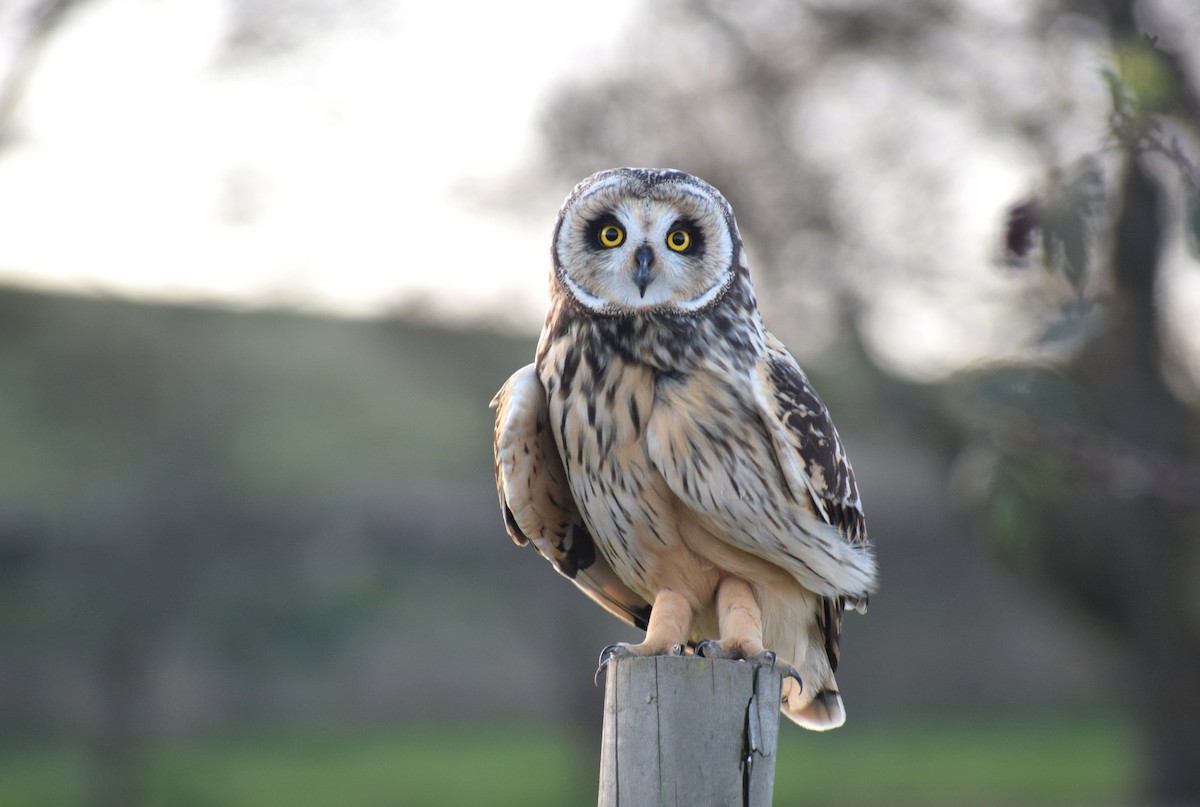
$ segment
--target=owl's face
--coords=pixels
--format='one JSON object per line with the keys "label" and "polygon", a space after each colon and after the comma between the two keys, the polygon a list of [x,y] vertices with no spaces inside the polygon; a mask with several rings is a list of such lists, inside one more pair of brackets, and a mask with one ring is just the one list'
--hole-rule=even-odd
{"label": "owl's face", "polygon": [[732,210],[718,191],[703,181],[679,171],[622,168],[601,172],[581,182],[567,199],[560,213],[554,237],[555,273],[560,284],[579,304],[600,314],[619,314],[654,311],[685,313],[701,310],[720,297],[733,281],[736,272],[735,247],[738,241]]}

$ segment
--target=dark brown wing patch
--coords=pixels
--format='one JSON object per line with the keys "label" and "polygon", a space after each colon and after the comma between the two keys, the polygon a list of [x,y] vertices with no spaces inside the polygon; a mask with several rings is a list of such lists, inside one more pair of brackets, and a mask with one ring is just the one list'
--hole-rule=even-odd
{"label": "dark brown wing patch", "polygon": [[[786,427],[790,443],[796,450],[811,481],[809,492],[814,509],[850,543],[863,544],[867,542],[866,526],[854,474],[839,436],[825,406],[796,362],[777,340],[771,337],[768,343],[768,371],[776,392],[774,403],[777,417]],[[817,615],[831,669],[836,672],[840,655],[840,638],[847,601],[845,597],[825,597]],[[854,607],[865,612],[866,602],[866,598],[853,602]]]}
{"label": "dark brown wing patch", "polygon": [[779,420],[786,426],[790,442],[797,452],[811,481],[810,493],[816,510],[851,543],[866,542],[866,527],[854,475],[839,436],[824,405],[803,372],[789,354],[771,345],[767,357],[768,371],[777,393],[774,403]]}
{"label": "dark brown wing patch", "polygon": [[837,670],[840,654],[840,637],[845,607],[845,598],[822,598],[822,608],[818,615],[818,624],[824,636],[826,653],[833,673]]}

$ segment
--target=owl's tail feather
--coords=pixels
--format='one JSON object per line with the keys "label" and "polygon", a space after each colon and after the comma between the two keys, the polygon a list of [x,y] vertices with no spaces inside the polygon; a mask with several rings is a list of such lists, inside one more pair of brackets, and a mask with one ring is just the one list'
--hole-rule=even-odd
{"label": "owl's tail feather", "polygon": [[[818,692],[810,699],[799,692],[799,687],[790,679],[784,681],[784,700],[780,708],[785,716],[803,728],[816,731],[824,731],[840,727],[844,724],[846,717],[843,701],[837,690],[831,688]],[[793,703],[797,708],[793,709]]]}

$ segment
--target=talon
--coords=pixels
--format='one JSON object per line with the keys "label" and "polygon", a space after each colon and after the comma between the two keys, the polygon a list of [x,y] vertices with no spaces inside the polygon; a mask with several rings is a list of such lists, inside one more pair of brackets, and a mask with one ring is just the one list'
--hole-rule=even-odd
{"label": "talon", "polygon": [[610,661],[612,657],[619,654],[627,648],[620,644],[613,644],[605,647],[600,653],[598,661],[599,665],[603,668]]}
{"label": "talon", "polygon": [[777,663],[777,655],[774,651],[767,649],[754,658],[754,661],[760,664],[764,664],[769,660],[768,674],[773,674]]}
{"label": "talon", "polygon": [[594,685],[598,687],[600,674],[605,671],[609,663],[613,657],[627,653],[629,652],[626,647],[620,644],[614,644],[605,647],[600,653],[598,661],[598,667],[594,676]]}
{"label": "talon", "polygon": [[718,641],[710,639],[706,639],[698,643],[696,647],[697,655],[710,659],[743,660],[747,657],[744,650],[738,647],[729,648],[724,646]]}
{"label": "talon", "polygon": [[785,680],[788,678],[794,679],[803,692],[804,685],[799,673],[792,665],[785,662],[782,663],[782,675]]}
{"label": "talon", "polygon": [[613,659],[619,657],[643,657],[663,655],[676,656],[683,656],[686,652],[683,644],[676,643],[661,649],[649,649],[644,644],[631,645],[623,643],[617,643],[605,647],[600,653],[597,670],[594,677],[594,683],[598,686],[599,676]]}

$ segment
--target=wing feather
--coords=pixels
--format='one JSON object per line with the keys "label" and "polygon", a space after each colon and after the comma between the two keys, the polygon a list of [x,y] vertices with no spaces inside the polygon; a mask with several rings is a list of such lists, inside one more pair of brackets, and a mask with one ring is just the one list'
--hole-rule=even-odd
{"label": "wing feather", "polygon": [[760,397],[765,419],[784,452],[795,457],[799,464],[791,464],[793,476],[800,477],[799,484],[793,479],[792,484],[803,487],[813,499],[814,505],[825,521],[835,527],[846,540],[855,544],[865,544],[867,540],[866,523],[853,471],[840,438],[827,410],[796,361],[777,338],[767,334],[767,358],[759,366],[763,393]]}
{"label": "wing feather", "polygon": [[562,575],[573,581],[584,593],[615,616],[636,627],[646,629],[651,605],[627,587],[599,553],[576,505],[549,424],[545,391],[538,378],[533,363],[513,373],[490,404],[497,409],[494,444],[497,491],[508,534],[519,545],[531,544]]}
{"label": "wing feather", "polygon": [[[767,418],[784,452],[797,457],[802,482],[818,512],[852,545],[867,545],[867,533],[865,519],[853,471],[840,438],[825,407],[800,367],[779,339],[768,333],[766,342],[767,354],[765,362],[761,365],[763,387],[772,394],[761,396]],[[833,671],[837,669],[840,653],[840,636],[846,605],[865,613],[868,596],[853,597],[823,597],[818,623],[825,637],[825,650]]]}
{"label": "wing feather", "polygon": [[[647,429],[647,448],[651,461],[670,487],[717,539],[787,570],[805,587],[823,596],[865,600],[875,585],[875,560],[865,540],[865,527],[849,467],[826,411],[816,398],[798,366],[784,350],[769,348],[748,378],[734,378],[724,371],[658,379],[655,404]],[[808,410],[799,408],[809,400]]]}

